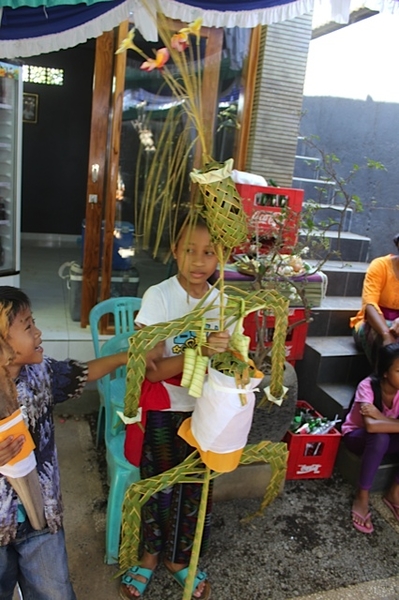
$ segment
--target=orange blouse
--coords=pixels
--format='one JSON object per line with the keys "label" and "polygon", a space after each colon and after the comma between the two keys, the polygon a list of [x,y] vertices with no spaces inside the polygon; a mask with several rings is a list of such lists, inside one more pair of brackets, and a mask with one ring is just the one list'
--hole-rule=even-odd
{"label": "orange blouse", "polygon": [[350,319],[350,327],[358,328],[361,323],[365,320],[365,309],[368,304],[373,305],[380,314],[382,314],[380,307],[399,310],[399,280],[395,273],[393,265],[393,259],[396,255],[390,254],[385,256],[374,259],[370,264],[366,273],[363,285],[362,296],[362,307],[356,315]]}

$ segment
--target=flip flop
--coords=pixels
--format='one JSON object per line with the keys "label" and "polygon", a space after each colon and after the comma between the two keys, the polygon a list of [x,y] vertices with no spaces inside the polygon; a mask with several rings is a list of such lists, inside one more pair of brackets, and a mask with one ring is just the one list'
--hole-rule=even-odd
{"label": "flip flop", "polygon": [[356,517],[360,520],[362,520],[362,523],[358,523],[353,520],[352,521],[353,526],[360,532],[369,534],[373,532],[374,528],[372,522],[370,527],[367,527],[365,524],[367,520],[371,518],[371,513],[369,512],[364,517],[357,512],[353,510],[351,511],[352,517]]}
{"label": "flip flop", "polygon": [[[153,571],[139,566],[135,566],[130,569],[124,574],[122,578],[121,583],[119,590],[119,595],[122,600],[129,600],[142,597],[148,585],[153,574]],[[140,596],[132,596],[127,589],[128,586],[132,586],[139,592]],[[145,582],[141,582],[133,576],[139,575],[147,579]]]}
{"label": "flip flop", "polygon": [[[205,584],[201,596],[198,597],[192,596],[192,600],[209,600],[211,596],[211,590],[209,581],[207,579],[207,575],[205,572],[198,570],[197,575],[194,581],[193,588],[193,593],[201,582],[205,582]],[[168,571],[179,585],[183,588],[185,587],[185,583],[188,575],[189,568],[187,567],[175,572],[172,571],[166,567]]]}
{"label": "flip flop", "polygon": [[396,520],[399,521],[399,505],[391,502],[384,497],[383,496],[382,500],[391,511],[393,514]]}

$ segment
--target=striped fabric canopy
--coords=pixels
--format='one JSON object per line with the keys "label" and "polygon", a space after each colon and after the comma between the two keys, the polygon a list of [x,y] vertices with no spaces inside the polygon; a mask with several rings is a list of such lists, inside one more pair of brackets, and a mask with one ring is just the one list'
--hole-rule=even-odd
{"label": "striped fabric canopy", "polygon": [[[146,0],[146,8],[140,0],[57,0],[2,0],[0,11],[0,58],[6,59],[36,55],[75,46],[114,28],[126,20],[132,20],[147,40],[153,41],[157,39],[157,32],[154,19],[156,0]],[[164,13],[168,16],[189,23],[201,15],[204,26],[252,28],[259,24],[270,24],[290,19],[312,11],[313,4],[322,0],[187,0],[180,2],[173,0],[162,0],[160,4]],[[351,0],[323,0],[323,6],[330,6],[330,20],[344,23],[349,21]],[[399,7],[399,0],[371,0],[362,4],[373,10],[394,10]]]}

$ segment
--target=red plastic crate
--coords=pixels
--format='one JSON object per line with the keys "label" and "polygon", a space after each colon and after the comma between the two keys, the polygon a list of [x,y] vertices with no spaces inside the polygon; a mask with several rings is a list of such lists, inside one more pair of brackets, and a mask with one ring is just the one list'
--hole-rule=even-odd
{"label": "red plastic crate", "polygon": [[[286,479],[300,479],[323,478],[329,478],[332,474],[341,438],[341,433],[333,427],[330,431],[324,434],[316,435],[301,433],[296,434],[288,431],[283,439],[287,444],[289,452]],[[312,408],[309,404],[304,401],[297,401],[297,407],[310,409],[314,413],[315,417],[322,417],[319,413]],[[316,452],[316,454],[310,454],[310,452]]]}
{"label": "red plastic crate", "polygon": [[[257,345],[259,326],[263,319],[266,318],[265,329],[265,334],[263,342],[264,346],[268,347],[272,345],[275,325],[275,316],[267,314],[267,311],[257,311],[250,314],[243,320],[244,334],[251,338],[250,345],[250,350],[254,351]],[[286,359],[290,362],[302,359],[304,351],[308,327],[308,323],[304,322],[299,325],[294,327],[287,336],[286,341]],[[301,308],[289,308],[288,326],[292,325],[297,322],[303,320],[305,316],[305,310]]]}
{"label": "red plastic crate", "polygon": [[[271,236],[272,232],[282,227],[276,223],[276,217],[282,213],[282,211],[287,211],[286,217],[282,231],[282,243],[281,252],[288,254],[292,254],[292,247],[297,243],[299,218],[302,207],[304,195],[304,191],[300,189],[290,188],[279,188],[236,183],[236,187],[242,199],[243,207],[246,214],[250,217],[249,224],[249,229],[255,233],[257,227],[259,237],[267,237]],[[236,248],[237,253],[246,250],[243,248]]]}

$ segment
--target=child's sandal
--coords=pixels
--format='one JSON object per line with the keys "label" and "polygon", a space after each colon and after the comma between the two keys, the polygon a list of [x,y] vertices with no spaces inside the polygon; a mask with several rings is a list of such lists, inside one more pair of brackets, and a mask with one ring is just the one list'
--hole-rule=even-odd
{"label": "child's sandal", "polygon": [[[139,566],[135,566],[130,569],[124,574],[122,578],[121,583],[119,590],[119,595],[122,600],[129,600],[142,597],[150,581],[154,571]],[[140,596],[135,596],[130,593],[128,587],[133,587],[139,592]],[[146,579],[145,582],[140,581],[135,577],[138,575]]]}
{"label": "child's sandal", "polygon": [[[210,584],[207,578],[207,574],[203,571],[198,570],[197,574],[194,581],[193,588],[193,592],[197,589],[198,585],[202,582],[204,582],[204,586],[202,592],[200,596],[192,596],[192,600],[209,600],[211,596],[211,589]],[[188,566],[178,571],[174,572],[167,568],[168,571],[179,585],[184,589],[189,570]]]}

